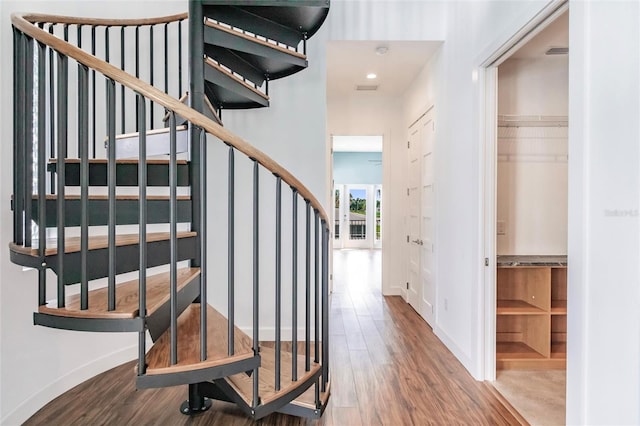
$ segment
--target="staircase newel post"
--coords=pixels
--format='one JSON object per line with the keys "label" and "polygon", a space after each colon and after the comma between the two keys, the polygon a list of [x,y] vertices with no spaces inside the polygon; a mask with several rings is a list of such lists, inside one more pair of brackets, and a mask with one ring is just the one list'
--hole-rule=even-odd
{"label": "staircase newel post", "polygon": [[[189,101],[191,108],[203,113],[204,81],[204,63],[203,59],[204,53],[203,23],[204,21],[201,0],[189,0]],[[200,129],[195,126],[189,126],[190,154],[190,175],[189,179],[192,193],[192,218],[191,223],[192,231],[196,232],[199,242],[204,237],[200,228],[202,223],[201,194],[201,169],[204,165],[205,158],[201,158],[200,139]],[[199,251],[197,258],[192,260],[192,266],[200,268],[203,254]],[[201,280],[205,280],[205,276],[201,276]]]}

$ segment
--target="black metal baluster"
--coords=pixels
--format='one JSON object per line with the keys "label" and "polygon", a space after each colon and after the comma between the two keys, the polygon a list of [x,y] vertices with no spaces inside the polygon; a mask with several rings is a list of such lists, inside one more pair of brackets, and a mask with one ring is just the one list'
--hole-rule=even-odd
{"label": "black metal baluster", "polygon": [[[147,171],[146,148],[146,132],[140,132],[139,137],[139,152],[138,175],[139,199],[139,271],[139,316],[144,319],[147,315],[146,308],[146,280],[147,258],[147,201]],[[145,358],[146,348],[146,331],[139,331],[138,376],[146,374],[146,362]],[[145,98],[141,95],[137,93],[137,98],[136,107],[138,116],[136,121],[142,123],[143,129],[146,122],[146,107]]]}
{"label": "black metal baluster", "polygon": [[200,174],[200,221],[200,258],[201,280],[200,292],[201,310],[200,320],[201,328],[200,332],[201,362],[207,359],[207,281],[208,274],[207,259],[207,180],[206,166],[207,153],[206,134],[204,129],[200,129],[200,157],[201,161]]}
{"label": "black metal baluster", "polygon": [[319,315],[320,307],[319,298],[320,278],[319,280],[320,272],[320,263],[319,248],[320,244],[319,225],[319,211],[314,208],[314,235],[314,264],[315,268],[314,285],[314,340],[315,344],[314,349],[314,363],[320,363],[320,343],[319,336],[320,324]]}
{"label": "black metal baluster", "polygon": [[[140,67],[139,58],[139,54],[140,40],[139,33],[140,27],[136,25],[135,32],[135,77],[139,79],[139,71],[140,73],[139,65]],[[139,107],[139,103],[136,103],[136,132],[140,132],[140,120]],[[143,128],[147,128],[144,125]]]}
{"label": "black metal baluster", "polygon": [[[253,351],[256,356],[259,354],[259,261],[259,163],[253,158],[254,163],[253,174]],[[252,405],[254,409],[260,404],[259,391],[259,369],[255,368],[252,373],[253,379],[253,398]]]}
{"label": "black metal baluster", "polygon": [[178,80],[178,96],[182,96],[183,92],[182,73],[182,59],[183,61],[182,52],[182,19],[178,23]]}
{"label": "black metal baluster", "polygon": [[297,347],[298,337],[297,339],[298,311],[298,226],[298,207],[297,203],[298,199],[298,193],[296,189],[292,187],[292,380],[296,382],[298,378],[297,369],[297,355],[298,351]]}
{"label": "black metal baluster", "polygon": [[[92,70],[92,110],[92,158],[96,159],[96,122],[97,124],[96,115],[96,71]],[[91,30],[91,53],[94,57],[96,53],[96,27],[92,25]]]}
{"label": "black metal baluster", "polygon": [[[175,365],[178,361],[177,350],[177,340],[178,336],[177,323],[178,310],[177,301],[177,220],[177,173],[176,120],[175,113],[171,112],[169,119],[170,127],[170,155],[169,172],[170,194],[170,342],[170,351],[171,365]],[[203,304],[201,299],[201,310],[206,308]]]}
{"label": "black metal baluster", "polygon": [[108,187],[108,245],[109,249],[108,254],[108,310],[115,310],[116,304],[116,284],[115,280],[116,276],[116,181],[116,143],[115,139],[116,127],[115,119],[116,115],[115,106],[115,81],[109,78],[106,83],[107,101],[107,126],[108,148],[108,169],[107,173]]}
{"label": "black metal baluster", "polygon": [[[165,93],[169,95],[169,91],[168,68],[168,23],[165,23],[164,28],[164,83]],[[178,98],[181,96],[178,94]]]}
{"label": "black metal baluster", "polygon": [[13,163],[15,168],[14,172],[13,185],[14,243],[21,246],[24,242],[24,224],[23,213],[24,207],[23,190],[24,182],[22,178],[24,165],[23,162],[23,155],[25,135],[24,109],[25,93],[25,85],[24,62],[26,57],[24,40],[25,36],[18,30],[14,26],[14,117]]}
{"label": "black metal baluster", "polygon": [[[125,85],[121,84],[121,129],[121,134],[125,134],[126,124],[125,101]],[[121,40],[121,50],[120,48],[121,55],[120,62],[121,66],[121,70],[124,71],[125,69],[125,28],[123,25],[121,28],[120,42]]]}
{"label": "black metal baluster", "polygon": [[33,39],[29,37],[25,37],[25,56],[24,69],[21,71],[25,74],[24,103],[24,143],[23,156],[22,160],[23,164],[22,170],[23,174],[20,178],[24,181],[22,198],[24,203],[24,244],[27,248],[32,246],[32,229],[33,181],[33,138],[34,134],[33,123],[34,118],[33,114],[34,98],[34,62]]}
{"label": "black metal baluster", "polygon": [[105,61],[110,64],[110,38],[109,34],[110,26],[106,26],[105,29]]}
{"label": "black metal baluster", "polygon": [[229,146],[228,183],[228,316],[228,355],[231,356],[235,353],[234,344],[235,335],[234,331],[235,321],[235,177],[234,154],[234,150],[233,146]]}
{"label": "black metal baluster", "polygon": [[[150,85],[153,86],[154,84],[154,38],[153,33],[154,35],[154,28],[151,24],[149,28],[150,40]],[[154,102],[150,100],[150,129],[153,130],[154,128]]]}
{"label": "black metal baluster", "polygon": [[305,371],[310,371],[310,330],[311,322],[310,318],[311,298],[311,218],[310,213],[311,209],[309,200],[305,200],[306,204],[305,209],[305,214],[306,220],[305,225]]}
{"label": "black metal baluster", "polygon": [[[56,139],[56,129],[55,106],[55,74],[54,53],[53,49],[49,48],[49,115],[50,121],[49,125],[50,129],[50,153],[52,157],[56,151],[56,147],[55,143]],[[56,181],[53,169],[50,173],[50,190],[51,194],[54,194],[56,189],[55,184]],[[54,24],[49,25],[49,33],[54,34]]]}
{"label": "black metal baluster", "polygon": [[329,294],[328,283],[329,265],[328,252],[329,230],[328,223],[324,220],[322,220],[322,303],[322,392],[326,392],[327,386],[329,379],[329,332],[328,328],[329,322]]}
{"label": "black metal baluster", "polygon": [[56,170],[58,174],[57,185],[57,256],[58,263],[57,280],[57,288],[58,308],[63,308],[65,305],[65,285],[64,281],[65,251],[65,179],[66,173],[65,166],[65,162],[67,154],[68,139],[67,134],[68,113],[67,108],[68,86],[68,58],[62,54],[58,54],[57,63],[57,165]]}
{"label": "black metal baluster", "polygon": [[276,243],[275,252],[275,311],[276,315],[275,320],[275,390],[279,391],[281,387],[281,286],[282,282],[281,275],[281,217],[281,177],[277,175],[276,188],[276,231],[275,239]]}
{"label": "black metal baluster", "polygon": [[[77,47],[81,49],[82,47],[82,25],[77,25]],[[79,157],[81,142],[81,141],[79,137],[78,136],[77,147],[77,151]],[[77,65],[80,67],[80,64]]]}
{"label": "black metal baluster", "polygon": [[88,309],[88,261],[89,237],[88,220],[89,216],[88,199],[89,178],[88,131],[88,68],[82,64],[78,64],[78,154],[80,158],[81,212],[81,242],[80,247],[81,263],[81,309],[84,310]]}
{"label": "black metal baluster", "polygon": [[[38,224],[39,256],[44,260],[46,249],[46,164],[47,158],[46,147],[46,45],[39,43],[38,46],[38,191]],[[46,264],[44,262],[38,270],[39,276],[39,305],[46,305]]]}

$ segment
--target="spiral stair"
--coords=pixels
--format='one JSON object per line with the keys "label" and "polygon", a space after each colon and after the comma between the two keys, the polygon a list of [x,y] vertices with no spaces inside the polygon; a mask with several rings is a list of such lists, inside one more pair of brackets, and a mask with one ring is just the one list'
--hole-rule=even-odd
{"label": "spiral stair", "polygon": [[[188,13],[162,18],[115,20],[31,14],[13,14],[14,46],[14,171],[12,209],[15,229],[9,247],[12,263],[38,270],[38,307],[34,315],[35,325],[77,331],[138,333],[139,351],[135,378],[138,389],[188,385],[190,398],[179,407],[185,415],[206,411],[215,399],[234,403],[255,420],[276,412],[311,418],[321,417],[330,394],[328,336],[328,217],[316,197],[290,172],[223,126],[223,110],[269,107],[269,81],[289,76],[307,68],[306,44],[323,23],[329,11],[329,1],[190,1]],[[261,194],[275,185],[275,221],[261,230]],[[225,216],[207,207],[209,185],[225,186],[226,196]],[[251,239],[236,237],[240,213],[235,204],[251,205]],[[227,170],[207,166],[207,150],[215,146],[226,151]],[[224,281],[207,265],[212,256],[225,258]],[[207,253],[209,238],[225,238],[225,253]],[[273,253],[260,252],[260,236],[276,234]],[[275,277],[265,277],[260,265],[274,261]],[[274,327],[275,336],[259,337],[263,326]],[[240,190],[237,180],[251,181],[251,191]],[[247,283],[236,279],[241,269],[249,270]],[[225,235],[207,231],[224,222]],[[240,315],[251,317],[251,325],[237,323]],[[236,311],[236,305],[250,306],[251,313]],[[265,321],[263,310],[276,315]],[[292,210],[283,216],[283,204]],[[283,203],[283,192],[291,194]]]}

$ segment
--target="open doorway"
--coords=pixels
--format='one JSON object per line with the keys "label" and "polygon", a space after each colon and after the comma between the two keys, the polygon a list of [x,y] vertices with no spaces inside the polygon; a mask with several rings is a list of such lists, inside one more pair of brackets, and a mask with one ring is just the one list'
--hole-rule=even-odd
{"label": "open doorway", "polygon": [[567,286],[568,169],[568,5],[559,4],[533,27],[517,37],[511,47],[495,57],[485,69],[487,97],[487,125],[485,177],[485,238],[487,298],[487,376],[495,378],[494,386],[503,394],[527,422],[534,424],[563,424],[565,420],[567,315]]}
{"label": "open doorway", "polygon": [[382,248],[382,234],[381,230],[382,218],[382,156],[383,136],[333,136],[333,171],[334,193],[334,249],[348,248],[377,249]]}

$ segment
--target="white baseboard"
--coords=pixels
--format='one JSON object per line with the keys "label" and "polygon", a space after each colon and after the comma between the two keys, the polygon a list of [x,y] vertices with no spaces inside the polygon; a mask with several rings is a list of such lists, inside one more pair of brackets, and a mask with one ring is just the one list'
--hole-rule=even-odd
{"label": "white baseboard", "polygon": [[0,420],[0,425],[20,425],[46,404],[58,396],[79,384],[95,376],[100,373],[137,358],[138,346],[134,345],[103,356],[76,368],[43,388],[32,396],[24,401],[12,411]]}
{"label": "white baseboard", "polygon": [[476,373],[473,368],[473,364],[469,356],[462,351],[459,346],[454,343],[454,342],[442,328],[437,326],[433,328],[434,333],[441,341],[454,355],[462,364],[465,368],[474,378],[474,379],[478,380]]}

